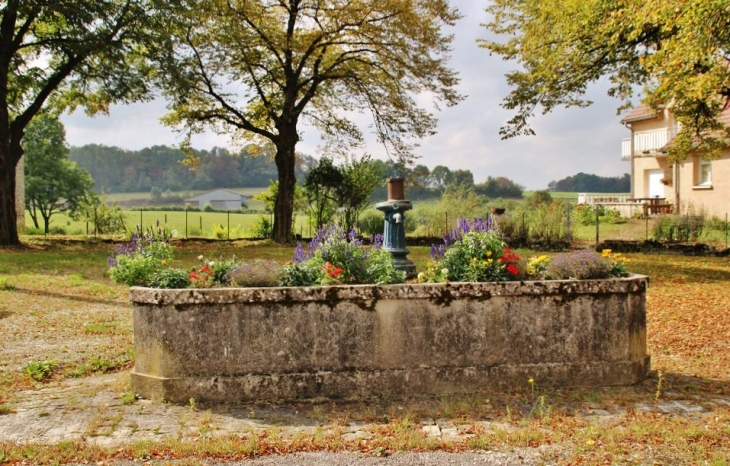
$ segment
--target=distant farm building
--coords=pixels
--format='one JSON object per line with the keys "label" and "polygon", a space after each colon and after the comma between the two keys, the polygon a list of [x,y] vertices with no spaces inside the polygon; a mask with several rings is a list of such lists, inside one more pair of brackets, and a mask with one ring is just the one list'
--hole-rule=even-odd
{"label": "distant farm building", "polygon": [[242,194],[229,190],[223,189],[219,189],[192,197],[184,200],[186,206],[196,207],[201,209],[208,205],[217,210],[236,210],[241,208],[245,203],[246,196]]}

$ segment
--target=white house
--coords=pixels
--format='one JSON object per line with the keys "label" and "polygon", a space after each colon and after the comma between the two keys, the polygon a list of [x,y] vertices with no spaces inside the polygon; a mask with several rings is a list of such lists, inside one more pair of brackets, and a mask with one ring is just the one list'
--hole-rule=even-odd
{"label": "white house", "polygon": [[236,210],[241,208],[245,201],[246,197],[245,195],[226,189],[219,189],[186,199],[184,201],[187,206],[197,207],[201,209],[208,205],[217,210]]}

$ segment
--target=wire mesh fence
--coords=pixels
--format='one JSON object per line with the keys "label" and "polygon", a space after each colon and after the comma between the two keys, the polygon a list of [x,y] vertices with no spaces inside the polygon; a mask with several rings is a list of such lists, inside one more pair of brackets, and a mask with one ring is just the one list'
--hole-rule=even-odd
{"label": "wire mesh fence", "polygon": [[[513,247],[529,247],[553,249],[585,246],[610,241],[704,242],[719,247],[728,247],[729,234],[728,213],[721,217],[711,217],[689,213],[678,215],[647,209],[646,203],[630,206],[607,199],[604,203],[587,204],[566,202],[556,202],[506,211],[502,209],[490,214],[500,230]],[[161,229],[174,232],[174,236],[180,238],[202,238],[224,240],[266,238],[274,220],[272,213],[211,212],[186,210],[174,211],[140,210],[125,212],[126,227],[131,231],[144,231],[148,229]],[[428,228],[419,228],[412,224],[422,219],[405,219],[411,226],[407,241],[414,244],[431,241],[437,241],[458,225],[459,218],[447,212],[429,220]],[[55,222],[66,228],[53,228],[50,233],[71,236],[95,236],[93,223],[86,221],[74,221],[60,216]],[[300,214],[295,217],[294,234],[303,239],[311,238],[316,232],[305,215]],[[364,237],[369,237],[375,232],[363,230],[358,232]]]}

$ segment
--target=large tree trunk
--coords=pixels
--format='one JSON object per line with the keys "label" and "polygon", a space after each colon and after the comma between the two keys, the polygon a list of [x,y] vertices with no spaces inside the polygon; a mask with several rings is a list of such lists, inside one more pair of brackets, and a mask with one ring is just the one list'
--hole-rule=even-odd
{"label": "large tree trunk", "polygon": [[276,144],[277,151],[275,157],[278,174],[278,193],[275,204],[274,211],[273,240],[278,243],[289,243],[293,240],[292,230],[294,203],[294,192],[296,183],[295,170],[295,148],[298,141],[298,136],[296,130],[296,124],[279,128],[279,139]]}
{"label": "large tree trunk", "polygon": [[12,138],[8,137],[0,137],[0,246],[16,246],[20,244],[18,233],[16,205],[16,167],[19,160],[22,155],[22,149],[19,143],[15,144],[9,141]]}

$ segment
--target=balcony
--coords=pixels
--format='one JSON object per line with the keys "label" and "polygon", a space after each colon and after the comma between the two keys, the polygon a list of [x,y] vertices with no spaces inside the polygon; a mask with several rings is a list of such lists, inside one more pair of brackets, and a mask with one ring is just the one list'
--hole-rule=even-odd
{"label": "balcony", "polygon": [[[659,156],[666,155],[665,146],[669,143],[676,133],[672,128],[662,128],[662,129],[647,131],[639,131],[633,133],[634,138],[633,157],[652,156],[654,157]],[[631,151],[631,138],[622,140],[622,160],[626,161],[630,160],[632,156]]]}

